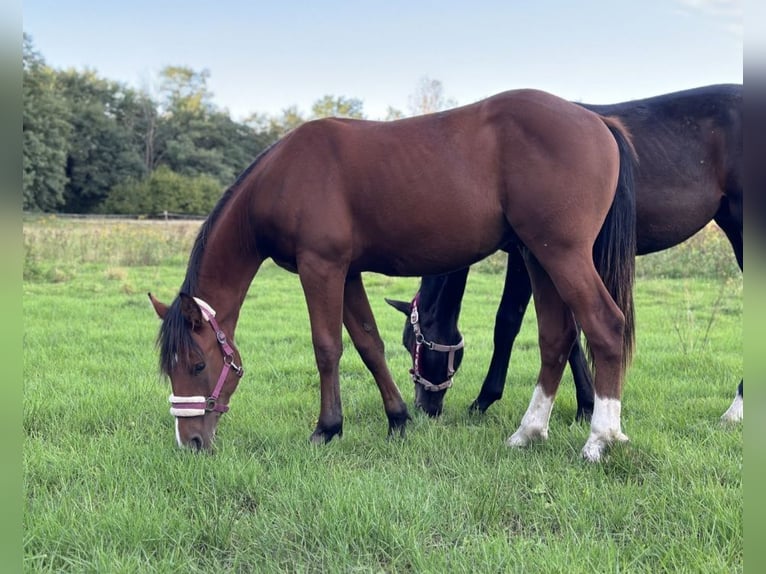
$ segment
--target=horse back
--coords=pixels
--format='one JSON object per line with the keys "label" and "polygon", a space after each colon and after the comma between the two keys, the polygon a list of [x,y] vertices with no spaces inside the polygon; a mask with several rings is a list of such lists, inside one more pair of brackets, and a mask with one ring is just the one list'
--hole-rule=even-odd
{"label": "horse back", "polygon": [[[533,242],[543,230],[559,229],[563,236],[582,233],[564,228],[602,220],[612,201],[619,164],[616,145],[600,116],[555,96],[534,90],[516,90],[452,110],[390,122],[327,118],[303,124],[282,139],[249,179],[260,245],[267,245],[273,256],[289,260],[302,250],[324,249],[323,257],[348,261],[352,270],[367,270],[400,275],[417,275],[446,272],[481,259],[515,238]],[[568,212],[575,204],[582,213],[580,218],[568,217]],[[598,231],[597,225],[585,235],[593,239]]]}
{"label": "horse back", "polygon": [[[684,241],[726,210],[741,204],[743,189],[742,111],[742,86],[725,84],[708,86],[610,105],[581,104],[596,113],[619,117],[630,132],[639,158],[639,165],[636,175],[637,245],[638,253],[643,254],[665,249]],[[741,216],[738,224],[741,230]]]}

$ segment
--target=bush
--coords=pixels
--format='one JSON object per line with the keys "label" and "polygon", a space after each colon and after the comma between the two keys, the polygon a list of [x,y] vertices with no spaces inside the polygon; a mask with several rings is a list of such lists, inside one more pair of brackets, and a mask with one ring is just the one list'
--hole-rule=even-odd
{"label": "bush", "polygon": [[161,166],[152,172],[150,176],[140,181],[132,180],[114,187],[100,208],[101,213],[144,215],[156,215],[165,212],[189,215],[205,215],[210,212],[219,198],[222,191],[218,182],[212,177],[205,175],[194,177],[185,176],[177,173],[165,166]]}

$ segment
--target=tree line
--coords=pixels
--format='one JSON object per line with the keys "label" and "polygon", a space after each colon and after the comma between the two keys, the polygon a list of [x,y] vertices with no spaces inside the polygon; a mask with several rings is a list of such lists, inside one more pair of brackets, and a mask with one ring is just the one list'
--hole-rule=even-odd
{"label": "tree line", "polygon": [[[328,116],[366,118],[361,99],[327,95],[315,101],[308,117],[295,106],[286,107],[280,115],[253,114],[240,122],[233,120],[227,111],[216,106],[208,86],[209,72],[178,66],[166,66],[159,73],[155,94],[104,78],[92,70],[57,70],[47,65],[28,34],[23,35],[23,207],[26,211],[157,215],[164,212],[201,215],[209,212],[223,192],[259,153],[290,130],[308,120]],[[410,114],[438,111],[456,103],[444,97],[441,82],[423,77],[409,100]],[[386,119],[404,117],[405,113],[389,107]]]}

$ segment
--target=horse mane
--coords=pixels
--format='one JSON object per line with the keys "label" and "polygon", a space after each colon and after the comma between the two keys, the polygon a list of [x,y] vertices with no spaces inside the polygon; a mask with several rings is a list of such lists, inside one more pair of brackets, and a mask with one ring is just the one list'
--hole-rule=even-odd
{"label": "horse mane", "polygon": [[162,322],[157,339],[157,345],[160,351],[159,355],[160,369],[166,376],[170,374],[178,358],[200,350],[192,338],[190,326],[181,312],[181,294],[194,295],[197,291],[199,275],[199,270],[210,232],[228,203],[232,198],[242,183],[266,154],[274,147],[275,142],[261,152],[249,166],[241,173],[233,184],[223,193],[210,213],[201,226],[195,239],[187,266],[186,274],[178,294],[170,305]]}

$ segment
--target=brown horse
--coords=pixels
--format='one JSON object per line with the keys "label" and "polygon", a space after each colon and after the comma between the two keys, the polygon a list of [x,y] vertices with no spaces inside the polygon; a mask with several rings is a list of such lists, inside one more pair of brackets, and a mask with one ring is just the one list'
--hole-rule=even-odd
{"label": "brown horse", "polygon": [[[637,255],[644,255],[673,247],[696,233],[713,219],[730,241],[739,268],[743,268],[743,193],[742,85],[713,85],[610,105],[581,105],[600,114],[619,118],[630,132],[640,163],[635,175],[637,225]],[[532,294],[532,287],[521,252],[514,247],[509,249],[505,283],[495,322],[493,355],[479,395],[470,407],[483,412],[502,396],[513,344]],[[420,309],[419,318],[425,325],[425,336],[444,345],[462,340],[457,324],[468,270],[461,270],[447,275],[424,277],[419,290]],[[591,418],[594,402],[591,376],[577,338],[569,356],[577,398],[577,418]],[[429,352],[421,361],[420,375],[423,380],[439,380],[456,371],[462,352],[448,368],[448,357]],[[415,385],[416,404],[433,417],[441,413],[448,384],[439,389],[421,383]],[[411,306],[409,302],[387,300],[405,314],[404,345],[415,358],[413,325],[409,319]],[[743,384],[740,380],[734,400],[722,417],[726,422],[743,419]]]}
{"label": "brown horse", "polygon": [[[609,443],[626,439],[620,428],[620,399],[624,374],[633,347],[632,286],[635,245],[635,208],[631,185],[633,151],[619,121],[603,117],[555,96],[535,90],[517,90],[445,112],[390,122],[326,119],[302,124],[260,155],[223,196],[199,231],[179,295],[169,307],[149,296],[162,322],[158,338],[161,368],[170,378],[178,444],[209,449],[218,422],[243,373],[234,337],[239,312],[250,283],[266,257],[299,275],[307,304],[321,393],[319,418],[310,440],[323,443],[342,433],[342,413],[338,374],[343,324],[380,389],[390,430],[403,433],[409,413],[385,362],[383,345],[361,280],[364,270],[402,277],[441,273],[463,268],[510,244],[524,244],[538,310],[542,364],[537,388],[522,426],[510,441],[519,446],[546,434],[550,409],[575,332],[575,317],[589,339],[596,367],[596,402],[591,433],[582,452],[587,459],[597,461]],[[594,265],[593,246],[606,257],[599,266],[617,272],[602,279]]]}

